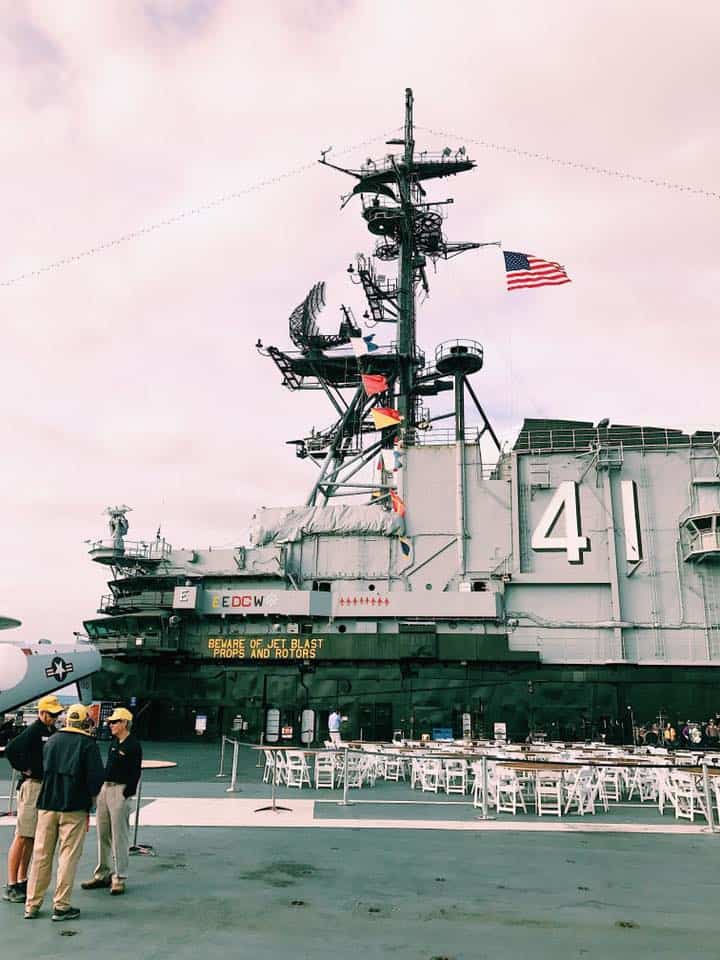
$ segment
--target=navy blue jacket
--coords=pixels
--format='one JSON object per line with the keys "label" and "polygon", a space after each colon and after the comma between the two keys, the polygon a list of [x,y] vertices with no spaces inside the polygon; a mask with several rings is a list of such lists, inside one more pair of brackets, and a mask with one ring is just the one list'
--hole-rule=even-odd
{"label": "navy blue jacket", "polygon": [[25,780],[25,771],[30,771],[29,775],[31,779],[41,780],[43,776],[43,753],[44,745],[55,732],[53,728],[49,728],[38,719],[9,742],[5,750],[5,756],[15,770],[23,774]]}
{"label": "navy blue jacket", "polygon": [[93,738],[79,731],[60,730],[45,745],[43,756],[44,772],[43,781],[37,804],[38,809],[61,812],[82,811],[89,812],[104,781],[104,770],[98,745]]}

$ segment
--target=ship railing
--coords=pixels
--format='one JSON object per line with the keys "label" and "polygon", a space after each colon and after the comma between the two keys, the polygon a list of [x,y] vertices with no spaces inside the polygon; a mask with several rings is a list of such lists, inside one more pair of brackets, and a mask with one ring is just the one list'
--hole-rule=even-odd
{"label": "ship railing", "polygon": [[702,530],[690,535],[685,554],[685,560],[695,556],[705,556],[709,554],[720,554],[720,530],[715,529],[713,530]]}
{"label": "ship railing", "polygon": [[564,429],[539,429],[521,432],[513,448],[518,452],[533,452],[587,450],[614,447],[653,450],[666,450],[678,448],[712,448],[717,445],[720,434],[716,432],[702,431],[689,435],[670,428],[634,427],[611,426]]}
{"label": "ship railing", "polygon": [[469,339],[456,339],[442,342],[435,349],[435,363],[447,357],[452,357],[463,354],[472,354],[483,358],[483,346],[477,341]]}
{"label": "ship railing", "polygon": [[[425,163],[439,163],[448,164],[468,160],[466,153],[462,148],[455,151],[421,151],[416,153],[414,157],[415,166]],[[404,164],[404,158],[402,154],[388,154],[380,160],[371,160],[360,167],[361,172],[366,176],[384,172],[394,170],[396,165]]]}
{"label": "ship railing", "polygon": [[173,591],[145,591],[137,595],[111,594],[105,594],[101,598],[98,612],[104,613],[110,610],[137,610],[156,609],[165,607],[172,608],[173,600]]}
{"label": "ship railing", "polygon": [[167,559],[172,552],[173,546],[163,539],[151,541],[124,541],[120,548],[113,539],[103,539],[90,542],[89,553],[115,553],[120,557],[149,560],[160,560]]}
{"label": "ship railing", "polygon": [[[405,446],[450,445],[454,445],[456,441],[456,432],[454,427],[438,427],[432,424],[425,426],[428,421],[422,422],[410,433],[404,437],[403,442]],[[471,445],[480,443],[482,438],[482,431],[480,427],[466,427],[463,434],[465,443]]]}
{"label": "ship railing", "polygon": [[93,638],[92,642],[102,654],[108,655],[115,654],[136,654],[162,652],[174,652],[178,650],[178,641],[171,631],[170,632],[152,633],[146,632],[134,634],[116,634],[110,633],[105,636],[100,636]]}
{"label": "ship railing", "polygon": [[[412,353],[421,375],[430,371],[432,369],[426,366],[426,356],[424,351],[419,345],[414,345],[412,349]],[[390,354],[398,354],[400,351],[399,341],[393,339],[390,343]]]}

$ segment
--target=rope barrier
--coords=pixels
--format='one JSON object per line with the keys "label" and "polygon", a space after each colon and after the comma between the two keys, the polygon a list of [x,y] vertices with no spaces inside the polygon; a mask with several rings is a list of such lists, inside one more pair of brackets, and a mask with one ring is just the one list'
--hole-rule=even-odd
{"label": "rope barrier", "polygon": [[[338,747],[318,748],[300,748],[266,744],[260,747],[254,746],[249,748],[270,753],[296,750],[306,756],[337,754],[342,750],[342,799],[335,802],[340,806],[350,806],[354,803],[348,799],[349,781],[349,756],[407,761],[420,760],[464,760],[470,765],[479,761],[479,774],[481,785],[480,820],[487,821],[495,819],[489,812],[489,764],[494,763],[499,766],[539,774],[545,769],[561,772],[574,768],[589,768],[593,769],[618,768],[635,771],[658,770],[689,773],[701,778],[706,812],[698,811],[707,821],[709,835],[718,836],[710,786],[710,774],[720,775],[720,762],[710,764],[704,757],[682,758],[685,762],[645,760],[646,755],[629,753],[615,757],[566,759],[558,756],[537,759],[526,754],[473,752],[469,753],[386,749],[369,750],[344,744]],[[286,810],[290,808],[277,806],[276,796],[278,784],[278,763],[273,761],[271,806],[262,807],[257,810]],[[717,815],[720,821],[720,806]]]}
{"label": "rope barrier", "polygon": [[[650,762],[645,760],[646,754],[627,754],[612,758],[605,758],[600,761],[582,758],[570,760],[557,756],[541,759],[518,753],[498,754],[477,751],[468,753],[432,751],[417,751],[413,749],[397,750],[385,749],[374,751],[342,744],[341,748],[351,754],[361,756],[390,757],[404,759],[445,759],[486,760],[502,764],[524,763],[526,764],[571,767],[591,766],[599,768],[625,766],[647,769],[665,769],[680,770],[702,766],[704,761],[700,756],[690,759],[686,762]],[[250,749],[272,751],[295,750],[310,755],[338,752],[335,747],[319,748],[312,748],[265,744],[261,746],[245,744],[240,744]],[[709,770],[720,770],[720,761],[707,764]]]}

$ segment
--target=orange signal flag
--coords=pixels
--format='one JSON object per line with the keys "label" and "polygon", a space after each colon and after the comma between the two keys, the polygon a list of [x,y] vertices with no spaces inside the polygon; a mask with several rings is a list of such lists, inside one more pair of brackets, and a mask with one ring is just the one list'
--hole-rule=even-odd
{"label": "orange signal flag", "polygon": [[369,396],[384,393],[388,388],[388,383],[384,375],[361,374],[362,383],[366,393]]}
{"label": "orange signal flag", "polygon": [[370,410],[373,421],[376,430],[399,425],[402,420],[404,419],[402,415],[392,408],[377,407]]}
{"label": "orange signal flag", "polygon": [[404,502],[396,492],[391,490],[390,493],[390,498],[393,511],[397,513],[402,517],[405,517],[406,509]]}

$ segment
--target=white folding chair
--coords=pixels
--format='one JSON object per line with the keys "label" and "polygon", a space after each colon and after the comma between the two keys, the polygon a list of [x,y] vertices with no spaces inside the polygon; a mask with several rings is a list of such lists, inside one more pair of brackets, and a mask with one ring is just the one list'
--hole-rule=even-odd
{"label": "white folding chair", "polygon": [[444,761],[445,791],[448,795],[454,793],[465,794],[467,789],[468,766],[466,760],[462,759],[450,759]]}
{"label": "white folding chair", "polygon": [[403,775],[402,770],[402,762],[400,756],[387,755],[382,758],[382,774],[385,780],[389,781],[398,782]]}
{"label": "white folding chair", "polygon": [[286,776],[286,785],[289,787],[297,787],[302,790],[303,784],[311,785],[309,770],[305,754],[301,751],[288,750],[286,753],[286,761],[287,765]]}
{"label": "white folding chair", "polygon": [[[472,794],[473,798],[473,806],[477,808],[483,806],[483,788],[482,763],[478,761],[471,763],[471,768],[473,776]],[[489,809],[496,806],[497,800],[497,780],[496,776],[497,770],[496,764],[492,762],[488,762],[487,767],[487,808]]]}
{"label": "white folding chair", "polygon": [[274,750],[275,775],[277,784],[287,784],[287,775],[288,763],[283,750]]}
{"label": "white folding chair", "polygon": [[425,759],[420,769],[420,784],[423,792],[432,792],[437,793],[441,781],[442,773],[442,761],[438,759]]}
{"label": "white folding chair", "polygon": [[265,760],[265,764],[262,779],[264,783],[269,783],[271,780],[273,775],[275,763],[274,758],[274,751],[266,749],[263,750]]}
{"label": "white folding chair", "polygon": [[688,819],[693,823],[696,814],[700,814],[708,821],[708,814],[702,790],[698,788],[696,777],[692,774],[684,771],[675,770],[670,773],[670,781],[675,790],[675,811],[676,819],[681,818]]}
{"label": "white folding chair", "polygon": [[596,770],[603,787],[605,796],[608,801],[619,802],[622,798],[623,781],[622,770],[617,767],[603,767]]}
{"label": "white folding chair", "polygon": [[496,782],[495,786],[496,796],[496,806],[497,812],[508,812],[515,815],[519,805],[526,814],[527,810],[522,791],[522,787],[515,770],[507,768],[499,767],[496,772]]}
{"label": "white folding chair", "polygon": [[546,813],[562,817],[562,807],[563,775],[562,771],[552,771],[546,770],[537,772],[536,776],[535,791],[536,812],[539,817]]}
{"label": "white folding chair", "polygon": [[335,784],[335,757],[334,753],[329,752],[325,753],[318,753],[315,757],[314,776],[316,789],[325,788],[334,788]]}

